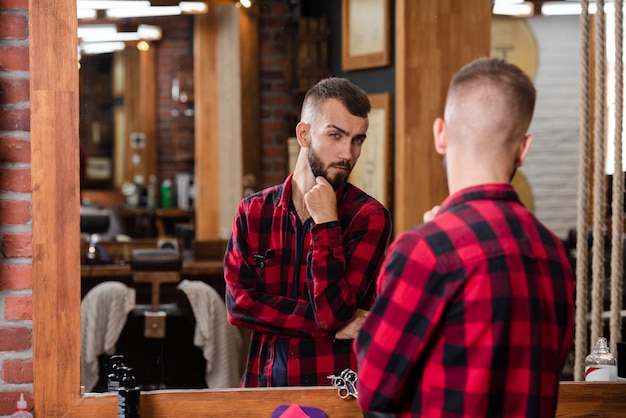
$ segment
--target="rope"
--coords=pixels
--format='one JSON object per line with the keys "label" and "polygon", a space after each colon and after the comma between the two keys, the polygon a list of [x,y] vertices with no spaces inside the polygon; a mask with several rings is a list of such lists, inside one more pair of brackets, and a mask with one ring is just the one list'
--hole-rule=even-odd
{"label": "rope", "polygon": [[580,153],[579,159],[578,182],[577,218],[576,269],[576,300],[574,380],[579,381],[584,380],[585,359],[587,351],[586,343],[587,339],[587,322],[586,318],[588,294],[587,288],[588,260],[587,222],[589,208],[590,134],[590,62],[589,55],[590,51],[589,42],[589,0],[581,0],[582,11],[580,16],[581,34],[581,107],[579,147]]}
{"label": "rope", "polygon": [[624,178],[622,164],[623,103],[623,0],[615,0],[615,120],[614,147],[615,151],[612,193],[612,217],[611,278],[611,282],[610,347],[613,354],[617,357],[617,342],[622,340],[621,329],[622,324],[621,317],[621,312],[623,264],[623,226]]}
{"label": "rope", "polygon": [[595,342],[602,334],[603,293],[605,277],[604,266],[604,244],[605,234],[609,231],[605,231],[605,198],[606,194],[605,179],[605,97],[606,87],[605,82],[606,66],[605,23],[604,0],[596,0],[597,9],[595,16],[595,82],[594,125],[594,164],[593,187],[593,231],[592,254],[591,329],[591,343]]}

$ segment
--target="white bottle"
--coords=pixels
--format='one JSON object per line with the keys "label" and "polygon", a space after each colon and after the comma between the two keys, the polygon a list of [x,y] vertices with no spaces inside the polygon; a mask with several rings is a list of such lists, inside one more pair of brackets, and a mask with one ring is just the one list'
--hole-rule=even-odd
{"label": "white bottle", "polygon": [[615,357],[610,352],[606,338],[601,337],[596,341],[593,351],[585,358],[585,381],[617,381],[617,366]]}
{"label": "white bottle", "polygon": [[15,411],[11,416],[11,418],[33,418],[33,415],[29,412],[28,412],[26,400],[25,402],[24,398],[23,393],[20,394],[20,399],[17,403],[16,413]]}

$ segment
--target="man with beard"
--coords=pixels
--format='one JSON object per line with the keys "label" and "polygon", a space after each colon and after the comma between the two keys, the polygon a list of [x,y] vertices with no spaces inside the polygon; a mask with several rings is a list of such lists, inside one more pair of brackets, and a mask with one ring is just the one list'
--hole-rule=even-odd
{"label": "man with beard", "polygon": [[533,137],[526,133],[533,115],[536,93],[530,79],[515,66],[497,59],[480,58],[468,64],[455,74],[450,84],[443,119],[437,118],[433,126],[435,149],[445,157],[449,195],[439,207],[424,218],[429,221],[401,234],[391,245],[377,281],[379,295],[355,341],[359,365],[358,402],[363,410],[389,413],[396,417],[555,417],[560,373],[572,343],[574,280],[566,252],[559,238],[545,227],[522,203],[510,183],[511,175],[525,160]]}
{"label": "man with beard", "polygon": [[364,91],[346,79],[333,77],[321,80],[306,93],[296,133],[300,150],[294,171],[282,184],[265,189],[244,199],[238,207],[224,261],[228,318],[231,323],[252,330],[246,368],[240,384],[245,387],[331,385],[330,375],[338,375],[347,368],[356,369],[356,359],[351,345],[373,301],[375,288],[373,284],[389,240],[391,228],[390,214],[383,205],[347,181],[364,145],[369,122],[370,102]]}

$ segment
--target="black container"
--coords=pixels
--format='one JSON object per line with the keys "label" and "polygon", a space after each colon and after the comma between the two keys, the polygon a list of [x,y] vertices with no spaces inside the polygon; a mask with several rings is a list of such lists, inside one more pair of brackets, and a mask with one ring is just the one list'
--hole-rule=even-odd
{"label": "black container", "polygon": [[121,368],[124,367],[124,355],[112,355],[109,360],[109,373],[107,376],[107,390],[110,392],[117,392],[120,386],[122,375]]}
{"label": "black container", "polygon": [[626,342],[617,342],[617,372],[618,380],[626,380]]}
{"label": "black container", "polygon": [[140,418],[140,390],[136,385],[136,383],[132,368],[122,367],[122,378],[118,392],[118,418]]}

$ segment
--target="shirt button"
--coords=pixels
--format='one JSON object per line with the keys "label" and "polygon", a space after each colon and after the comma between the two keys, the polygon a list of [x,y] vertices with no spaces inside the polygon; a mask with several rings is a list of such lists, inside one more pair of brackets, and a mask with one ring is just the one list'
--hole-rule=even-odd
{"label": "shirt button", "polygon": [[317,236],[313,238],[314,242],[319,242],[321,239],[322,238]]}
{"label": "shirt button", "polygon": [[294,351],[289,351],[289,355],[292,356],[294,356]]}

